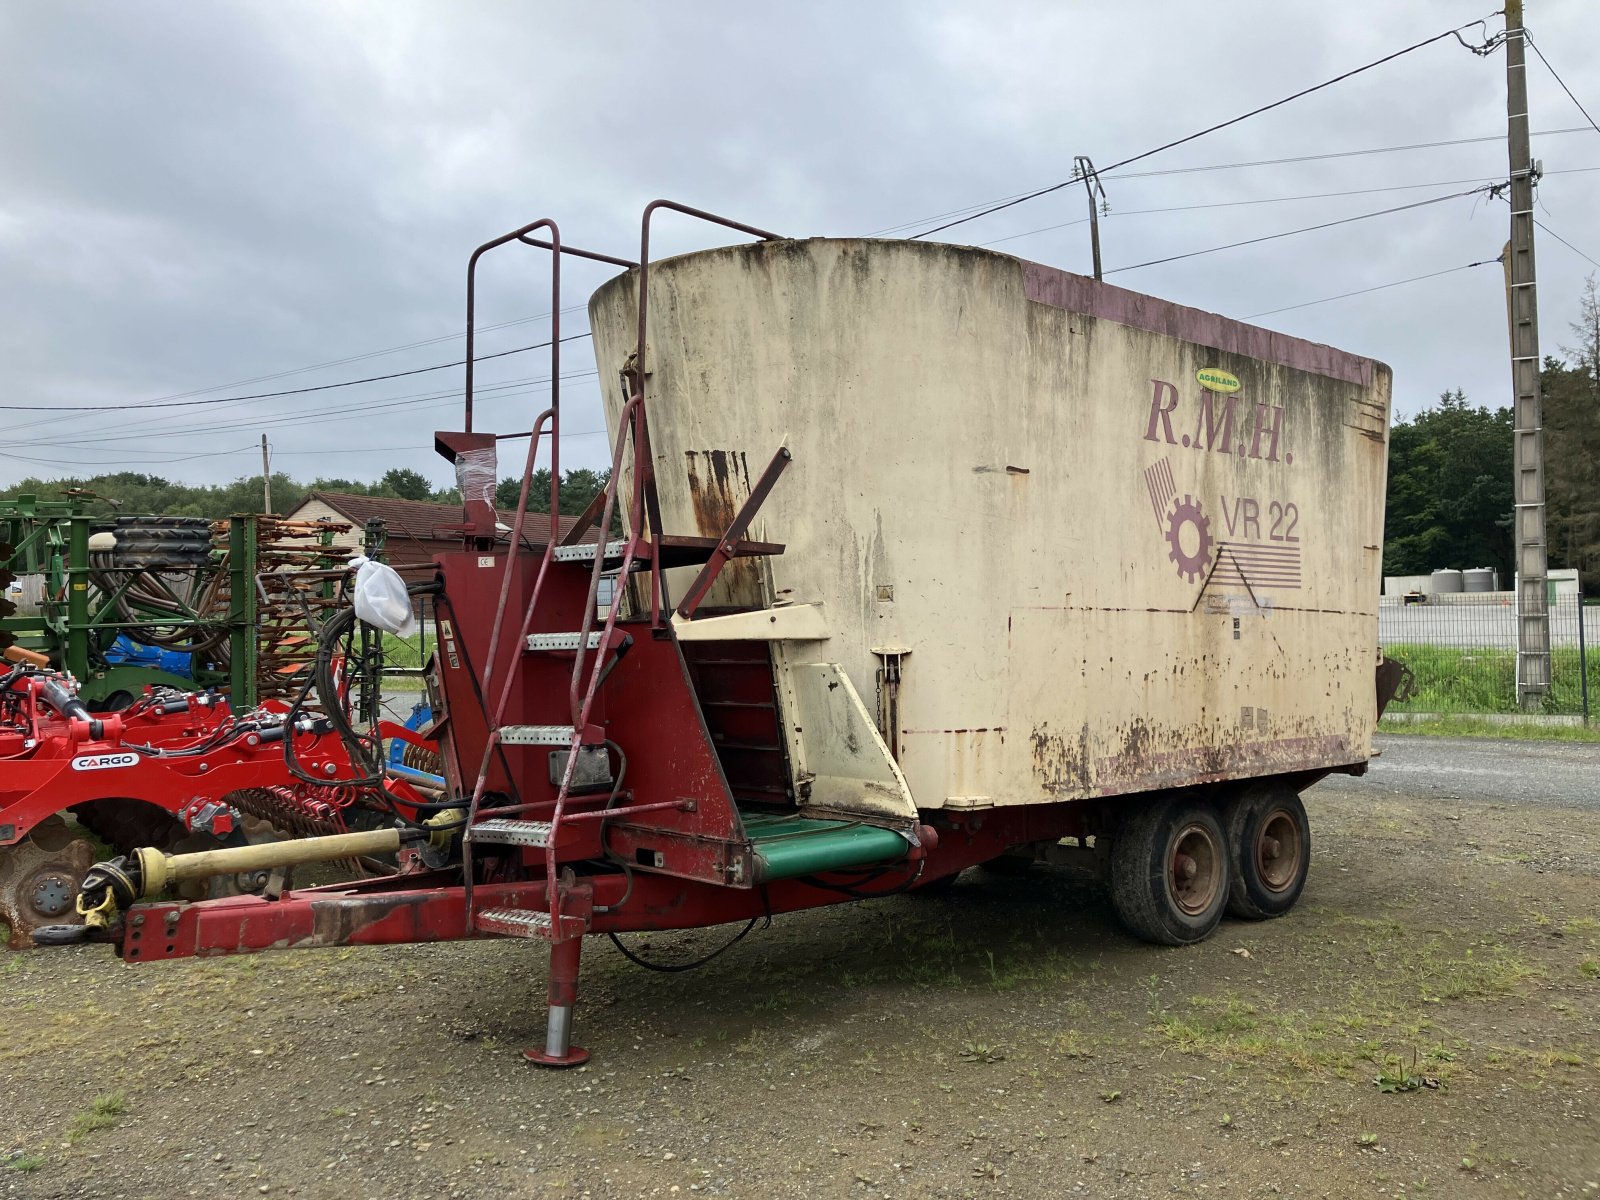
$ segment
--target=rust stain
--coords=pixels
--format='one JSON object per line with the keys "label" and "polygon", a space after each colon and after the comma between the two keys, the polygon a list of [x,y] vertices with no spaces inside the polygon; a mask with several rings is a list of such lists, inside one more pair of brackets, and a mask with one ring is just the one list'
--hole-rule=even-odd
{"label": "rust stain", "polygon": [[1121,759],[1137,768],[1151,752],[1154,740],[1152,731],[1142,718],[1135,718],[1130,724],[1123,739]]}
{"label": "rust stain", "polygon": [[[746,457],[742,452],[722,450],[686,450],[684,456],[690,503],[697,531],[702,536],[720,538],[725,534],[751,490]],[[724,569],[714,592],[722,597],[722,601],[758,605],[761,597],[759,566],[753,559],[733,559]]]}
{"label": "rust stain", "polygon": [[1069,742],[1066,735],[1052,732],[1047,721],[1035,727],[1030,734],[1030,738],[1034,775],[1046,792],[1055,796],[1080,795],[1087,793],[1091,787],[1088,742],[1088,724],[1083,724],[1074,741]]}
{"label": "rust stain", "polygon": [[421,906],[428,897],[418,894],[398,896],[343,897],[335,900],[313,902],[311,906],[312,930],[310,935],[295,942],[298,947],[347,945],[357,932],[403,908]]}
{"label": "rust stain", "polygon": [[[1154,788],[1194,784],[1340,765],[1352,760],[1353,749],[1345,736],[1320,735],[1201,745],[1155,753],[1143,742],[1138,755],[1120,754],[1101,758],[1094,764],[1101,779],[1098,795],[1111,795]],[[1204,732],[1198,729],[1178,732],[1181,740],[1200,741]]]}
{"label": "rust stain", "polygon": [[732,522],[739,508],[730,482],[738,477],[736,458],[741,457],[724,450],[685,451],[685,468],[696,525],[701,536],[720,537]]}

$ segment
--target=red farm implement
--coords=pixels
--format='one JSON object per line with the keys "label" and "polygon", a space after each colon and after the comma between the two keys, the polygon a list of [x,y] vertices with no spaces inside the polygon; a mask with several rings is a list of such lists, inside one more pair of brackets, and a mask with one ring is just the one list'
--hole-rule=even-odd
{"label": "red farm implement", "polygon": [[[1329,771],[1363,772],[1375,717],[1376,624],[1354,598],[1376,566],[1345,582],[1300,544],[1185,550],[1200,566],[1173,572],[1166,540],[1139,525],[1126,550],[1054,552],[1059,538],[1089,538],[1094,524],[1061,515],[1099,505],[1106,529],[1149,509],[1177,539],[1188,522],[1155,485],[1191,468],[1154,435],[1178,404],[1173,384],[1147,418],[1151,369],[1186,379],[1218,353],[1257,388],[1252,455],[1241,442],[1229,471],[1281,472],[1280,435],[1304,421],[1352,444],[1331,466],[1326,494],[1350,497],[1344,538],[1379,539],[1382,444],[1335,416],[1356,387],[1386,412],[1386,367],[989,252],[905,242],[794,240],[660,200],[645,208],[637,263],[566,246],[553,221],[537,221],[477,248],[468,263],[465,428],[436,434],[436,448],[456,465],[464,506],[460,549],[435,558],[438,636],[426,676],[445,785],[388,827],[193,856],[150,848],[92,869],[77,897],[85,928],[41,932],[40,941],[108,940],[128,962],[284,948],[521,936],[550,944],[547,1038],[528,1059],[561,1067],[587,1059],[570,1034],[584,936],[709,926],[928,887],[1006,853],[1081,860],[1106,874],[1122,922],[1148,941],[1179,945],[1209,936],[1225,910],[1256,918],[1288,912],[1304,884],[1311,841],[1297,792]],[[550,251],[550,404],[525,435],[501,435],[474,428],[474,329],[477,268],[485,253],[516,244]],[[609,483],[572,528],[559,522],[562,263],[573,256],[623,268],[590,301],[591,320],[613,436]],[[399,873],[342,884],[188,902],[158,895],[173,880],[398,850]],[[758,241],[650,263],[651,223],[669,210]],[[530,438],[515,513],[494,511],[495,447],[506,436]],[[549,516],[530,512],[530,483],[548,441]],[[1312,689],[1274,658],[1287,645],[1325,673]],[[1076,358],[1092,325],[1109,390]],[[1203,400],[1213,425],[1232,420],[1237,401]],[[830,421],[880,422],[876,439],[857,438]],[[252,785],[211,777],[200,790],[211,797]],[[350,744],[353,771],[381,771]]]}
{"label": "red farm implement", "polygon": [[[79,698],[73,677],[21,660],[0,674],[0,919],[9,924],[12,949],[30,945],[34,929],[70,918],[78,888],[97,853],[90,836],[124,852],[149,844],[185,853],[242,843],[249,837],[338,833],[367,818],[373,803],[371,790],[352,783],[350,755],[324,715],[305,713],[290,717],[290,705],[275,700],[236,714],[218,694],[151,688],[118,713],[91,713]],[[267,881],[263,873],[185,887],[189,899],[258,889]],[[414,806],[426,797],[401,779],[389,780],[391,803]],[[383,734],[417,741],[416,735],[385,723]]]}

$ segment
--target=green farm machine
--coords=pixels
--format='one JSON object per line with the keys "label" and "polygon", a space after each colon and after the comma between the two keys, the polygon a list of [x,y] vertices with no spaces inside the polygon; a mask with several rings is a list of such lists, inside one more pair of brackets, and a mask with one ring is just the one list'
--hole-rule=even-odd
{"label": "green farm machine", "polygon": [[239,708],[291,693],[312,658],[318,614],[333,607],[347,551],[334,542],[349,526],[249,514],[218,522],[199,517],[90,515],[81,496],[52,500],[26,495],[0,502],[0,647],[12,647],[7,657],[44,661],[78,680],[80,698],[93,710],[118,710],[137,698],[147,686],[224,691]]}

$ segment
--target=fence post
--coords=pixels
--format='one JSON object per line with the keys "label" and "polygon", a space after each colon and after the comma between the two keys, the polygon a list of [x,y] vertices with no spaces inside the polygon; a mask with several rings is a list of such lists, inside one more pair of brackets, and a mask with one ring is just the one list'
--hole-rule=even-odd
{"label": "fence post", "polygon": [[1576,598],[1578,622],[1578,642],[1581,694],[1582,719],[1585,726],[1589,725],[1590,711],[1586,649],[1585,624],[1585,613],[1581,586]]}

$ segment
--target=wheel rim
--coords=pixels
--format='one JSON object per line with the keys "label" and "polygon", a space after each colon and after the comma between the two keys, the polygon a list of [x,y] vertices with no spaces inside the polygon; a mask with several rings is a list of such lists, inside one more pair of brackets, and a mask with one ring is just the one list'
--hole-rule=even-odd
{"label": "wheel rim", "polygon": [[0,920],[10,926],[9,947],[19,950],[31,944],[31,931],[42,925],[79,922],[74,906],[80,882],[95,858],[94,848],[86,838],[76,836],[57,818],[52,818],[14,845],[0,849]]}
{"label": "wheel rim", "polygon": [[1197,823],[1185,826],[1174,840],[1169,863],[1169,885],[1174,902],[1181,911],[1192,917],[1205,914],[1215,902],[1221,890],[1223,860],[1220,847],[1211,830]]}
{"label": "wheel rim", "polygon": [[1258,876],[1263,886],[1271,891],[1281,893],[1293,886],[1299,875],[1303,841],[1299,824],[1289,812],[1280,809],[1272,812],[1262,821],[1256,838],[1255,855]]}

